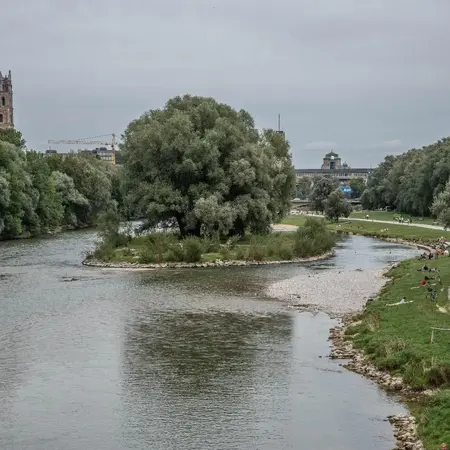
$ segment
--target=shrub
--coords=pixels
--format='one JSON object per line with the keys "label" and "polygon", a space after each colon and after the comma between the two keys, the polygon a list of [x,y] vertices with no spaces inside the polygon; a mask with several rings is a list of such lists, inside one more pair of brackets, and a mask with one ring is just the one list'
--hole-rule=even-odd
{"label": "shrub", "polygon": [[248,256],[246,250],[243,246],[239,246],[236,251],[235,258],[237,260],[244,260],[248,259]]}
{"label": "shrub", "polygon": [[155,254],[149,248],[145,247],[140,251],[139,256],[139,262],[143,264],[149,264],[156,263],[157,261]]}
{"label": "shrub", "polygon": [[184,260],[184,251],[183,244],[180,242],[173,242],[169,247],[169,249],[166,255],[166,260],[168,261],[175,262],[179,262]]}
{"label": "shrub", "polygon": [[210,237],[205,237],[202,239],[203,243],[203,252],[206,253],[216,253],[220,252],[221,245],[220,244],[220,239],[218,235]]}
{"label": "shrub", "polygon": [[294,257],[294,251],[291,245],[287,244],[288,243],[284,243],[279,247],[278,252],[279,256],[281,260],[286,260],[284,261],[292,260]]}
{"label": "shrub", "polygon": [[105,241],[101,241],[103,242],[98,243],[95,249],[92,254],[92,258],[103,261],[110,261],[113,259],[115,247],[109,242]]}
{"label": "shrub", "polygon": [[249,247],[248,248],[248,252],[247,259],[251,261],[262,261],[265,259],[267,252],[266,245],[265,247],[264,243],[260,237],[256,236],[252,236]]}
{"label": "shrub", "polygon": [[183,240],[184,256],[184,262],[192,263],[200,261],[202,256],[203,251],[203,247],[201,239],[196,237],[190,237]]}
{"label": "shrub", "polygon": [[324,220],[311,217],[307,217],[304,227],[299,227],[295,234],[294,243],[294,252],[297,257],[305,257],[318,255],[330,250],[335,245],[335,236],[328,230]]}
{"label": "shrub", "polygon": [[[167,251],[175,241],[175,235],[171,233],[153,233],[146,236],[145,239],[144,249],[143,250],[141,256],[143,255],[144,259],[147,259],[149,263],[153,262],[162,263],[164,260],[164,256]],[[149,260],[153,259],[153,261]]]}

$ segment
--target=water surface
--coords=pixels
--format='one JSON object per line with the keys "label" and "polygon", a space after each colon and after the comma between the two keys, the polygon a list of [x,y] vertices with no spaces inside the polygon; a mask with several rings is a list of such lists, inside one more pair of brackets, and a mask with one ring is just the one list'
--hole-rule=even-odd
{"label": "water surface", "polygon": [[236,267],[215,269],[136,272],[92,269],[80,266],[84,252],[91,247],[95,237],[91,231],[65,233],[48,239],[0,243],[0,448],[44,450],[195,449],[313,449],[332,447],[336,449],[392,449],[394,442],[392,431],[384,417],[404,410],[370,382],[341,368],[337,362],[328,360],[328,329],[335,323],[324,314],[297,313],[281,302],[264,298],[263,293],[269,283],[307,271],[380,267],[393,260],[413,255],[414,250],[365,238],[349,237],[342,242],[334,259],[305,266],[296,265],[249,268]]}

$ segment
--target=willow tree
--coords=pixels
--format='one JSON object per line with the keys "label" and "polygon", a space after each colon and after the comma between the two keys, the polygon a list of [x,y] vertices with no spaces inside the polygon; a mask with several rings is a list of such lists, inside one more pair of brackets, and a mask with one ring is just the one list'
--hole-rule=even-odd
{"label": "willow tree", "polygon": [[289,209],[291,199],[295,189],[295,171],[289,154],[289,144],[282,135],[271,130],[257,131],[252,116],[244,110],[238,111],[211,98],[186,95],[170,99],[163,109],[149,111],[130,124],[124,133],[122,147],[126,187],[130,204],[145,218],[147,227],[174,220],[183,236],[217,232],[225,235],[242,234],[248,229],[257,232],[267,231],[271,223],[280,219]]}

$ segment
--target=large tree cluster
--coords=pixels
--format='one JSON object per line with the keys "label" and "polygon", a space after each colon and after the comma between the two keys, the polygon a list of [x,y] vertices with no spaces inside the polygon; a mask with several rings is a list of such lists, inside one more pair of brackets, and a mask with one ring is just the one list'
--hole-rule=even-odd
{"label": "large tree cluster", "polygon": [[450,186],[447,185],[450,177],[450,138],[446,138],[420,149],[413,149],[399,156],[387,156],[384,161],[375,169],[361,200],[364,208],[369,209],[387,208],[414,215],[425,216],[432,214],[440,216],[447,214],[446,210],[450,208],[449,197]]}
{"label": "large tree cluster", "polygon": [[124,176],[129,203],[145,218],[147,227],[163,222],[176,224],[183,236],[219,233],[223,235],[244,234],[247,229],[253,232],[264,232],[289,211],[292,197],[295,190],[295,171],[290,157],[289,146],[283,135],[271,130],[258,131],[250,114],[243,110],[238,111],[211,98],[188,96],[171,98],[164,108],[147,112],[128,126],[123,137],[122,151],[125,171]]}
{"label": "large tree cluster", "polygon": [[75,155],[64,158],[58,155],[45,156],[41,153],[24,151],[25,143],[20,133],[14,130],[8,130],[0,133],[0,238],[12,238],[24,235],[35,235],[62,227],[75,228],[94,224],[98,214],[108,208],[115,208],[118,195],[117,188],[118,178],[117,169],[92,157]]}

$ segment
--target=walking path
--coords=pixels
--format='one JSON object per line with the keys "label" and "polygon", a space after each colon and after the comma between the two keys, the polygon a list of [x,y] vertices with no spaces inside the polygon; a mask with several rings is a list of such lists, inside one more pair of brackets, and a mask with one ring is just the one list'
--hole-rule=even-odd
{"label": "walking path", "polygon": [[[445,231],[443,226],[434,225],[418,223],[407,224],[403,224],[393,221],[375,220],[360,218],[346,218],[345,220],[369,222],[388,224],[397,225],[401,225],[411,227],[416,227],[432,229],[438,230]],[[295,231],[298,227],[294,225],[280,224],[276,224],[272,226],[274,231]],[[309,216],[320,217],[324,217],[323,215],[313,214],[306,214]]]}

